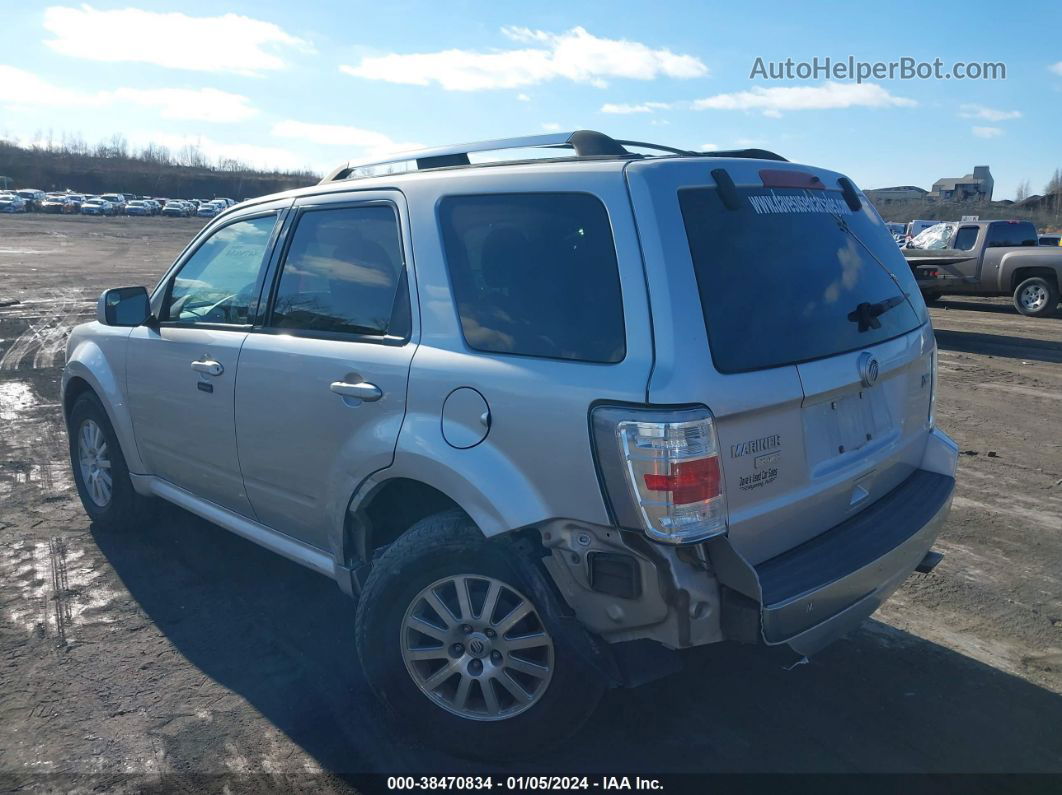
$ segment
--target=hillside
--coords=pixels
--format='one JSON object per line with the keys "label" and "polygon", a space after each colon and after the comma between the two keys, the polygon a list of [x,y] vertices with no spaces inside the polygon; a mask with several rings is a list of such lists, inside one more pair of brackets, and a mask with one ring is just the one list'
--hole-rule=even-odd
{"label": "hillside", "polygon": [[901,201],[881,202],[875,205],[885,221],[905,223],[915,219],[950,221],[959,221],[964,215],[975,215],[984,220],[996,219],[1003,220],[1027,220],[1033,222],[1042,231],[1053,231],[1062,229],[1062,193],[1044,197],[1037,196],[1020,203],[1006,202],[958,202]]}
{"label": "hillside", "polygon": [[99,147],[93,150],[75,151],[68,148],[25,148],[0,140],[0,176],[11,178],[11,188],[35,188],[48,191],[69,189],[86,193],[123,192],[144,195],[183,198],[227,196],[238,200],[313,184],[320,178],[311,173],[266,172],[253,170],[232,160],[214,165],[198,154],[187,158],[184,164],[164,150],[150,150],[137,154],[126,153],[124,149],[110,150]]}

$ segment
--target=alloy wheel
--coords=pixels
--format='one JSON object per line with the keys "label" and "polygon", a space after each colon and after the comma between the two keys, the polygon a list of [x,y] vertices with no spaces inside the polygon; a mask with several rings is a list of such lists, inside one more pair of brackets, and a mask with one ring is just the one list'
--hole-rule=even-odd
{"label": "alloy wheel", "polygon": [[548,688],[554,669],[554,644],[531,600],[499,579],[482,575],[462,574],[440,579],[420,591],[408,607],[401,625],[401,651],[407,670],[418,688],[439,706],[463,718],[482,721],[505,720],[526,711],[540,700]]}
{"label": "alloy wheel", "polygon": [[101,508],[106,508],[111,499],[112,487],[111,462],[106,439],[100,426],[93,419],[87,419],[82,422],[78,432],[78,454],[80,471],[85,488],[94,504]]}

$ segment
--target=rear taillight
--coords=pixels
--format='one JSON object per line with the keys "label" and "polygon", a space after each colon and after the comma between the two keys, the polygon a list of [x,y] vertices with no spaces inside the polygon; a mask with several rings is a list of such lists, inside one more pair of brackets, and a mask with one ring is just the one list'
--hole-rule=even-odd
{"label": "rear taillight", "polygon": [[675,544],[699,541],[727,532],[727,513],[718,445],[712,415],[706,408],[660,411],[600,406],[592,416],[598,458],[610,503],[620,526],[641,529],[654,540]]}
{"label": "rear taillight", "polygon": [[930,428],[935,427],[935,403],[937,395],[938,381],[938,349],[934,346],[930,359],[930,400],[928,422]]}

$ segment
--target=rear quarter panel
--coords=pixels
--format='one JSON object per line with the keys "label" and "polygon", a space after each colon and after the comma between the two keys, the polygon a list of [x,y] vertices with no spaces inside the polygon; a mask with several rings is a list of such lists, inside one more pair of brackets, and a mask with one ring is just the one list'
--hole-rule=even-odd
{"label": "rear quarter panel", "polygon": [[[411,477],[441,490],[466,510],[488,536],[549,519],[566,518],[607,525],[609,520],[598,480],[590,440],[588,412],[600,400],[643,403],[652,362],[652,338],[642,265],[631,209],[619,164],[614,163],[505,167],[506,179],[499,179],[498,169],[474,169],[423,175],[402,185],[409,205],[422,336],[411,366],[406,416],[389,476]],[[466,346],[454,301],[437,216],[438,203],[443,196],[522,192],[539,193],[573,192],[594,194],[606,205],[617,255],[626,330],[626,357],[617,364],[595,364],[475,351]],[[467,449],[451,448],[441,433],[442,404],[454,389],[465,386],[475,388],[489,404],[491,425],[484,441]]]}

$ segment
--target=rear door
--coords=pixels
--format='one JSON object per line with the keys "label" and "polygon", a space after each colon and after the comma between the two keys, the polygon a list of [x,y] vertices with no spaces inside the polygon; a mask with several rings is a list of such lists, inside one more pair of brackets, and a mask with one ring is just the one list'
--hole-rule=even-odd
{"label": "rear door", "polygon": [[415,327],[410,298],[404,200],[398,191],[375,191],[302,198],[297,201],[264,326],[248,336],[241,353],[235,403],[239,458],[248,497],[260,522],[319,548],[328,548],[330,531],[341,524],[348,499],[362,479],[391,463],[404,412],[409,368],[415,346]]}
{"label": "rear door", "polygon": [[919,461],[928,428],[932,339],[923,302],[907,265],[880,218],[864,197],[858,210],[846,204],[838,174],[785,163],[738,159],[631,165],[628,171],[649,271],[658,359],[648,394],[652,403],[704,403],[716,416],[730,517],[730,541],[752,564],[768,559],[822,532],[869,505],[910,475]]}

